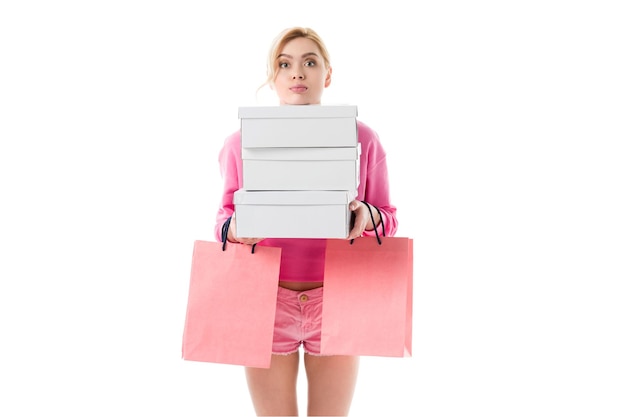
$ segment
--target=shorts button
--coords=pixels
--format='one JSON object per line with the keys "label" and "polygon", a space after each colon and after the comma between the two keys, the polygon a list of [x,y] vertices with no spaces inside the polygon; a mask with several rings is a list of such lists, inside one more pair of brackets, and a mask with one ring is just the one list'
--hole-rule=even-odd
{"label": "shorts button", "polygon": [[302,302],[306,302],[308,300],[308,296],[306,294],[302,294],[301,296],[300,294],[299,300]]}

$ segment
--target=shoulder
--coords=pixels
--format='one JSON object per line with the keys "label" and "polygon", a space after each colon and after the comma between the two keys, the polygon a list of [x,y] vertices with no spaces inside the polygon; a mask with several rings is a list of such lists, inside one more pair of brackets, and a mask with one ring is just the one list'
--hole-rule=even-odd
{"label": "shoulder", "polygon": [[241,150],[240,131],[235,131],[224,139],[223,145],[219,153],[220,162],[230,158],[237,157],[241,154]]}
{"label": "shoulder", "polygon": [[380,140],[378,134],[375,130],[365,123],[357,119],[357,124],[358,140],[363,148],[367,148],[374,147],[378,148],[381,147]]}
{"label": "shoulder", "polygon": [[239,130],[237,130],[226,137],[223,144],[222,152],[231,152],[233,151],[238,152],[241,147],[241,134]]}
{"label": "shoulder", "polygon": [[373,136],[377,137],[377,134],[374,129],[373,129],[363,121],[357,119],[357,129],[359,136],[369,137]]}
{"label": "shoulder", "polygon": [[224,146],[226,147],[239,146],[241,142],[240,143],[241,134],[240,130],[237,130],[226,137],[224,141]]}

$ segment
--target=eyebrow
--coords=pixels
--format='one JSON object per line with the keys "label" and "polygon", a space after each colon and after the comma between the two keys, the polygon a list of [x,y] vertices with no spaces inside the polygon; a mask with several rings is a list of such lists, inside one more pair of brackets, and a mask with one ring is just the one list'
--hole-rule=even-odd
{"label": "eyebrow", "polygon": [[[313,52],[309,52],[304,54],[300,57],[304,58],[310,56],[320,57],[315,53]],[[277,58],[286,57],[292,59],[294,57],[288,54],[280,53]]]}

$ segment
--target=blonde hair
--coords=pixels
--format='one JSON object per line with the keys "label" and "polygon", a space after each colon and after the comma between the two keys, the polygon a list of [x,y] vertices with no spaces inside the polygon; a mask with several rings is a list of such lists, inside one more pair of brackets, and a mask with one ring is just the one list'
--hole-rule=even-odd
{"label": "blonde hair", "polygon": [[259,88],[259,89],[267,85],[271,85],[275,79],[278,68],[278,57],[281,52],[287,43],[294,39],[301,38],[311,39],[318,47],[325,65],[328,69],[330,66],[330,56],[326,47],[322,39],[313,29],[304,27],[293,27],[284,30],[275,38],[269,51],[267,62],[267,77],[264,83]]}

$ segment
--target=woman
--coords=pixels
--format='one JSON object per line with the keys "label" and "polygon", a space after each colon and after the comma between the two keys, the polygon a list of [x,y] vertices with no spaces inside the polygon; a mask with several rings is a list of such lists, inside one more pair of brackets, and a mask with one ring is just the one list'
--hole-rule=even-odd
{"label": "woman", "polygon": [[[359,358],[350,356],[320,356],[321,326],[325,239],[285,239],[237,238],[233,199],[233,193],[242,187],[242,170],[240,132],[235,132],[226,139],[219,156],[220,167],[224,182],[224,189],[215,227],[215,238],[221,239],[222,226],[231,217],[231,222],[227,237],[230,242],[273,246],[282,248],[272,359],[270,369],[246,368],[247,383],[257,415],[298,415],[296,382],[300,358],[300,345],[304,351],[303,357],[308,383],[308,415],[347,415],[351,404],[358,372]],[[295,27],[284,30],[275,40],[270,50],[266,83],[276,92],[280,105],[320,105],[323,91],[331,84],[332,69],[326,47],[316,32],[308,28]],[[375,235],[375,227],[380,233],[382,219],[387,236],[393,236],[397,229],[396,208],[390,204],[386,156],[376,133],[361,121],[357,121],[358,139],[361,145],[360,178],[357,198],[348,205],[354,214],[354,225],[347,239]]]}

